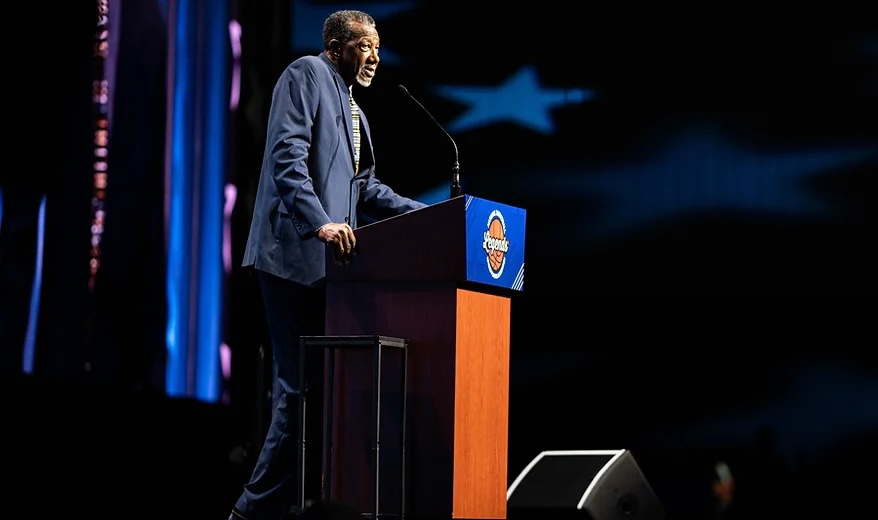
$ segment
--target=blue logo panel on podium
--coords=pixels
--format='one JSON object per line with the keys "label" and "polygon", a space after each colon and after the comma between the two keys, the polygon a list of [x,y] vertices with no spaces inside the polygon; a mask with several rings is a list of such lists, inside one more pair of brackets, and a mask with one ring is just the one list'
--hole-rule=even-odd
{"label": "blue logo panel on podium", "polygon": [[466,230],[466,280],[492,285],[522,292],[524,283],[524,264],[526,213],[523,209],[467,195],[465,200]]}

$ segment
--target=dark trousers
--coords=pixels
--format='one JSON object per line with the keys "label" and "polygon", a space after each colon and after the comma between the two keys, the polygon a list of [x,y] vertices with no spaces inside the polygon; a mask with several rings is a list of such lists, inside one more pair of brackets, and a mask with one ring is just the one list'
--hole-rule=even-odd
{"label": "dark trousers", "polygon": [[315,288],[305,287],[257,270],[271,342],[273,373],[272,414],[265,440],[250,479],[235,505],[235,513],[249,520],[280,520],[289,512],[296,498],[296,491],[299,481],[296,474],[298,435],[298,401],[300,386],[298,379],[299,337],[305,335],[322,335],[325,327],[325,293],[323,287]]}

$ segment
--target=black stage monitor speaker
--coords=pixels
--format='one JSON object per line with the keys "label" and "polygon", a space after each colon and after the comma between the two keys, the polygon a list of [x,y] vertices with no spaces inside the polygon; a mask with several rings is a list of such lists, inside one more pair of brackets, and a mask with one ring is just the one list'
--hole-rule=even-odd
{"label": "black stage monitor speaker", "polygon": [[544,520],[577,519],[600,520],[661,520],[665,518],[665,511],[630,452],[622,450],[563,451],[544,451],[532,460],[511,484],[507,492],[507,516],[509,520],[539,519]]}

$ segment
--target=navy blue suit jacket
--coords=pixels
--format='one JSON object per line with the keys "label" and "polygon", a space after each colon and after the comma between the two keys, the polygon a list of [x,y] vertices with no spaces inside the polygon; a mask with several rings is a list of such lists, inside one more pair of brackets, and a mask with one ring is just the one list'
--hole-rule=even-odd
{"label": "navy blue suit jacket", "polygon": [[359,174],[354,175],[354,146],[348,88],[334,66],[324,54],[298,58],[286,68],[274,87],[267,128],[267,137],[251,225],[242,264],[303,285],[314,285],[325,277],[325,257],[328,246],[316,239],[316,230],[329,222],[343,222],[349,216],[351,228],[356,228],[358,207],[370,213],[388,216],[422,208],[425,204],[399,195],[374,176],[374,160],[368,122],[360,110],[361,153]]}

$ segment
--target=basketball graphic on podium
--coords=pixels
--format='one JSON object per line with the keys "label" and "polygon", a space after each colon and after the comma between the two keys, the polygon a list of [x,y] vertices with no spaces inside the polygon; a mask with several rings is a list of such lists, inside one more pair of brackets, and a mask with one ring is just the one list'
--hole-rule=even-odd
{"label": "basketball graphic on podium", "polygon": [[506,237],[506,227],[504,219],[502,215],[498,210],[493,210],[489,216],[487,224],[487,229],[484,234],[483,248],[487,256],[487,261],[489,272],[494,279],[498,279],[502,275],[509,246],[509,243]]}

